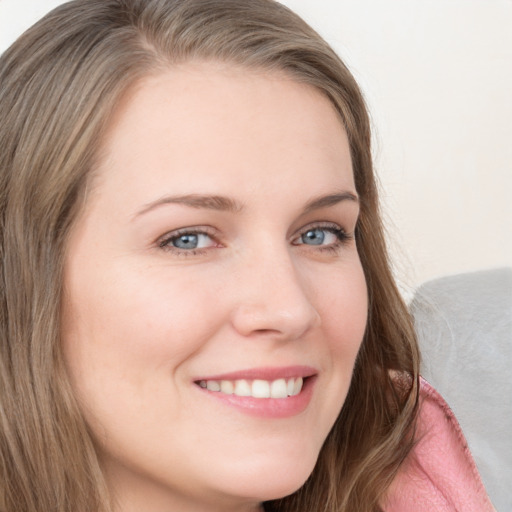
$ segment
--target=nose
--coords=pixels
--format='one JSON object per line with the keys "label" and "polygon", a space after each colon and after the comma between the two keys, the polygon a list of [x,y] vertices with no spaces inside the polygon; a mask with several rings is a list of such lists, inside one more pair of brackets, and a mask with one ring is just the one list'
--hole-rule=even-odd
{"label": "nose", "polygon": [[320,325],[320,316],[312,301],[311,288],[287,251],[283,250],[276,254],[277,251],[265,251],[265,255],[257,254],[248,260],[241,261],[236,284],[236,303],[232,311],[232,325],[238,333],[246,337],[261,336],[283,341],[299,339],[315,326]]}

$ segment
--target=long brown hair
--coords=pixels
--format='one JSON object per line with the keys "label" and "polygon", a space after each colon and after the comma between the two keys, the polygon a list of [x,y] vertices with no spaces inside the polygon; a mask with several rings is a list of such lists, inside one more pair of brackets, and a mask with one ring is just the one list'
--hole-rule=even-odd
{"label": "long brown hair", "polygon": [[360,90],[345,65],[319,35],[290,10],[271,0],[75,0],[54,10],[20,37],[0,60],[0,252],[1,260],[0,312],[0,510],[12,512],[69,511],[87,512],[112,510],[90,434],[71,391],[60,351],[60,329],[62,269],[70,230],[86,198],[86,192],[104,134],[115,109],[128,89],[144,76],[191,59],[212,59],[252,68],[284,71],[295,80],[313,85],[329,98],[339,113],[349,138],[356,187],[361,200],[361,211],[356,236],[369,294],[369,320],[345,405],[325,443],[311,477],[296,494],[265,504],[266,511],[313,512],[374,511],[410,447],[417,404],[418,352],[410,318],[394,282],[387,257],[372,166],[369,117]]}

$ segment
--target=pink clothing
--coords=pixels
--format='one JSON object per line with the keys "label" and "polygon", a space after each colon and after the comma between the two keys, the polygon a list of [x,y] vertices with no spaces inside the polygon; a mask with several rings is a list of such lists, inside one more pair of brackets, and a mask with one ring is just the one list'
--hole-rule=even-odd
{"label": "pink clothing", "polygon": [[417,429],[417,444],[405,462],[392,485],[382,509],[386,512],[493,512],[494,509],[487,495],[459,424],[450,408],[438,393],[425,381],[421,378],[420,397],[420,411]]}

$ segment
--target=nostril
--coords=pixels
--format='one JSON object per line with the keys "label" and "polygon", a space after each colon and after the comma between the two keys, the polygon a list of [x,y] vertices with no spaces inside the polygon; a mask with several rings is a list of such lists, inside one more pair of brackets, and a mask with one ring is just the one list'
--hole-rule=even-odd
{"label": "nostril", "polygon": [[313,327],[319,325],[320,316],[307,293],[295,278],[286,279],[282,272],[272,286],[262,286],[262,283],[255,283],[237,294],[237,299],[241,301],[232,309],[231,320],[235,330],[244,336],[275,337],[282,339],[296,339],[301,337]]}

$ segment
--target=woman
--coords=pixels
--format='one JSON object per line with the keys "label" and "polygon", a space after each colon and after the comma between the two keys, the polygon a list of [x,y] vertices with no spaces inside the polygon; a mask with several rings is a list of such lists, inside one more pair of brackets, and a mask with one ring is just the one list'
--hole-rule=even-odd
{"label": "woman", "polygon": [[396,288],[387,261],[371,161],[368,116],[359,89],[345,66],[320,37],[292,12],[271,1],[78,0],[57,8],[20,38],[0,60],[2,263],[1,453],[2,459],[1,510],[18,511],[198,511],[342,511],[387,509],[398,489],[396,475],[413,446],[419,393],[418,352],[410,318]]}

